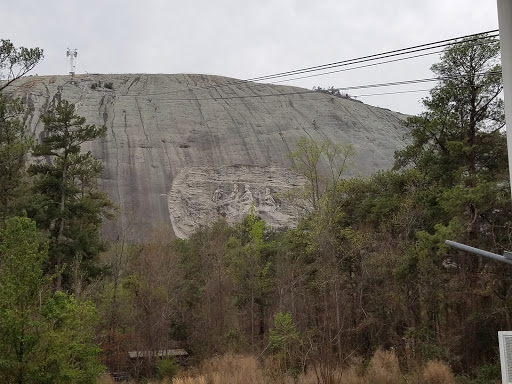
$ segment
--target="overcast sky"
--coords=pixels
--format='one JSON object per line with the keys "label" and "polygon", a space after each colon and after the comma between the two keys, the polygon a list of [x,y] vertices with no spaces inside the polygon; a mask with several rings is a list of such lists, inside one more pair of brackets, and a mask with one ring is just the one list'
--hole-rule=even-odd
{"label": "overcast sky", "polygon": [[[10,39],[16,46],[41,47],[45,52],[45,59],[31,74],[66,74],[66,47],[78,48],[77,73],[193,73],[212,74],[244,79],[333,62],[498,28],[496,0],[215,0],[115,0],[28,0],[22,1],[0,0],[0,39]],[[281,83],[311,88],[315,85],[342,87],[433,77],[428,67],[438,58],[434,56],[330,75]],[[420,99],[427,93],[410,93],[401,95],[361,97],[364,102],[406,113],[419,113],[421,109]],[[432,84],[414,86],[392,87],[348,92],[357,95],[427,88]]]}

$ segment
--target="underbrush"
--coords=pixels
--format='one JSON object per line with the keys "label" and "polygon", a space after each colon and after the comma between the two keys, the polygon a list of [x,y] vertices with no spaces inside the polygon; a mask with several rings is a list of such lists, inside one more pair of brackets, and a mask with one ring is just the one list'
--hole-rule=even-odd
{"label": "underbrush", "polygon": [[[401,370],[396,355],[391,351],[377,350],[369,362],[364,363],[362,359],[355,359],[345,368],[341,369],[317,363],[295,378],[286,373],[280,372],[279,368],[271,358],[261,361],[252,356],[236,355],[225,355],[213,357],[202,362],[199,366],[184,370],[171,380],[149,380],[147,384],[307,384],[455,384],[460,383],[455,378],[450,368],[444,363],[440,361],[430,361],[413,372],[405,373]],[[114,384],[114,382],[107,374],[98,380],[97,384]]]}

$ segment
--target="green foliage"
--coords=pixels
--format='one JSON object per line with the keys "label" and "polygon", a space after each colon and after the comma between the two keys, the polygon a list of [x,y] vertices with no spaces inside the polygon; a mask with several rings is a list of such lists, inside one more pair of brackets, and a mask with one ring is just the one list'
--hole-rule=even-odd
{"label": "green foliage", "polygon": [[232,329],[227,332],[224,338],[224,342],[226,343],[228,350],[233,353],[241,353],[248,349],[247,342],[243,334],[237,329]]}
{"label": "green foliage", "polygon": [[89,301],[80,302],[73,298],[58,291],[46,304],[42,309],[46,321],[49,325],[49,329],[43,336],[44,349],[39,352],[46,353],[46,361],[44,361],[44,370],[41,374],[41,383],[65,383],[94,384],[98,376],[105,368],[97,361],[100,350],[93,342],[95,335],[95,324],[97,324],[97,315],[95,306]]}
{"label": "green foliage", "polygon": [[270,331],[269,342],[269,347],[271,351],[279,360],[283,365],[284,371],[289,373],[293,376],[297,376],[300,371],[299,358],[299,350],[301,345],[301,341],[299,333],[289,313],[278,312],[274,316],[274,322],[273,327]]}
{"label": "green foliage", "polygon": [[[512,219],[506,150],[506,139],[502,129],[504,125],[503,103],[499,96],[503,88],[502,84],[498,41],[481,35],[482,40],[476,42],[467,40],[445,49],[440,62],[432,67],[433,72],[442,79],[424,101],[425,112],[408,120],[412,141],[410,145],[396,154],[395,170],[414,169],[423,179],[423,187],[415,191],[411,197],[421,204],[421,225],[414,230],[417,239],[413,248],[407,250],[407,256],[395,270],[396,276],[414,290],[419,306],[414,310],[423,317],[422,324],[422,332],[415,334],[416,351],[425,358],[461,355],[463,365],[472,366],[492,356],[494,351],[488,335],[492,335],[503,323],[501,316],[488,315],[493,306],[509,300],[511,282],[509,278],[496,278],[495,273],[504,267],[472,255],[459,256],[443,244],[446,238],[499,253],[504,249],[510,248],[510,234],[509,225]],[[457,334],[466,343],[441,341],[449,337],[440,335]],[[458,321],[453,320],[453,310],[459,314]],[[494,290],[497,295],[492,299],[490,292]],[[507,306],[503,313],[511,311]]]}
{"label": "green foliage", "polygon": [[414,143],[397,153],[397,168],[414,165],[430,178],[445,186],[451,186],[461,182],[468,187],[475,177],[486,179],[502,176],[506,167],[506,146],[502,129],[504,125],[503,101],[498,98],[503,89],[499,59],[499,43],[490,38],[479,42],[467,41],[447,48],[441,58],[441,62],[432,67],[433,72],[443,79],[431,92],[430,96],[423,101],[427,111],[416,117],[409,118],[408,123]]}
{"label": "green foliage", "polygon": [[159,361],[157,365],[158,377],[161,379],[173,380],[171,379],[176,376],[179,372],[180,366],[171,358],[168,359],[164,359]]}
{"label": "green foliage", "polygon": [[43,275],[42,264],[46,254],[46,247],[40,245],[35,223],[27,218],[14,217],[7,220],[5,229],[0,232],[0,262],[2,266],[0,270],[0,378],[2,382],[31,383],[94,383],[96,378],[103,368],[98,361],[99,348],[93,344],[96,319],[95,307],[89,302],[79,302],[61,292],[51,295],[49,278]]}
{"label": "green foliage", "polygon": [[[297,149],[288,155],[292,162],[293,169],[303,175],[306,179],[306,184],[301,197],[305,200],[307,204],[314,209],[316,209],[319,201],[325,190],[339,182],[342,175],[346,170],[348,159],[353,155],[354,151],[352,145],[336,144],[326,140],[319,141],[311,138],[301,137],[296,144]],[[322,170],[321,165],[322,159],[328,167]]]}
{"label": "green foliage", "polygon": [[[199,358],[228,351],[261,353],[266,350],[283,371],[296,376],[306,362],[322,362],[332,372],[358,355],[364,359],[380,348],[395,350],[381,361],[385,372],[386,360],[396,366],[395,353],[402,366],[415,367],[430,359],[442,359],[480,383],[493,380],[496,369],[484,366],[496,356],[496,330],[511,328],[512,294],[511,268],[449,249],[443,242],[448,238],[499,253],[512,248],[511,235],[512,212],[509,197],[501,103],[497,97],[502,83],[495,71],[497,47],[494,41],[467,42],[449,47],[434,70],[443,79],[425,101],[426,113],[408,120],[411,136],[410,146],[397,153],[395,170],[379,172],[366,178],[342,179],[353,148],[302,137],[290,159],[307,180],[306,190],[298,196],[309,204],[309,215],[294,229],[280,233],[271,232],[253,210],[241,223],[232,226],[223,220],[200,229],[187,240],[174,240],[171,245],[139,245],[103,289],[99,302],[106,298],[114,304],[103,309],[105,320],[116,314],[118,320],[105,322],[111,340],[158,348],[169,340],[178,340]],[[68,174],[82,175],[86,186],[91,166],[84,157],[84,171],[70,165]],[[50,171],[44,190],[61,192]],[[371,362],[368,372],[379,368]],[[64,222],[72,223],[71,215]]]}
{"label": "green foliage", "polygon": [[7,82],[0,85],[0,91],[1,91],[13,82],[19,78],[22,77],[34,68],[43,58],[43,50],[39,48],[35,48],[15,47],[13,43],[9,40],[0,39],[0,79],[7,77]]}
{"label": "green foliage", "polygon": [[300,339],[298,331],[289,313],[278,312],[274,316],[274,322],[273,327],[270,331],[269,346],[272,352],[282,353],[288,350],[292,346],[300,343]]}
{"label": "green foliage", "polygon": [[323,88],[319,86],[314,86],[313,89],[315,91],[327,94],[333,96],[345,99],[357,101],[356,99],[351,96],[347,93],[343,93],[338,89],[333,86],[327,88]]}
{"label": "green foliage", "polygon": [[[25,177],[25,163],[26,157],[32,145],[32,140],[25,132],[23,117],[24,108],[21,100],[5,96],[0,93],[0,228],[2,228],[4,220],[8,217],[21,213],[30,199],[27,181]],[[0,92],[34,68],[43,58],[43,51],[39,48],[15,47],[11,41],[0,39],[0,80],[6,78],[7,81],[0,84]]]}
{"label": "green foliage", "polygon": [[86,125],[86,119],[75,114],[75,106],[64,99],[51,111],[42,118],[45,128],[45,136],[42,141],[34,150],[36,156],[53,156],[64,160],[71,154],[79,154],[81,150],[80,145],[86,142],[105,135],[106,131],[106,127],[97,127],[94,125]]}
{"label": "green foliage", "polygon": [[28,187],[25,178],[25,162],[28,152],[32,145],[32,139],[26,136],[24,126],[21,118],[24,110],[21,101],[17,99],[10,100],[0,94],[0,229],[6,217],[14,215],[20,211],[24,203],[26,203]]}
{"label": "green foliage", "polygon": [[475,384],[488,384],[493,382],[493,381],[497,382],[501,382],[501,366],[499,360],[493,364],[482,365],[482,366],[478,368],[475,380]]}
{"label": "green foliage", "polygon": [[[107,127],[98,127],[86,124],[85,118],[76,115],[74,105],[64,100],[58,104],[56,108],[43,117],[45,128],[45,135],[41,143],[35,146],[33,153],[35,157],[44,157],[45,161],[30,166],[29,172],[38,177],[33,188],[38,195],[29,213],[37,220],[39,226],[47,230],[50,237],[50,264],[55,267],[55,271],[60,271],[64,265],[70,266],[77,263],[87,279],[97,274],[94,264],[95,259],[104,246],[100,238],[100,231],[102,219],[110,216],[112,205],[106,194],[99,191],[96,186],[96,179],[101,174],[103,166],[98,160],[94,159],[91,153],[81,153],[81,144],[105,135]],[[69,270],[64,269],[64,283],[68,288],[70,283]],[[58,276],[57,285],[60,290],[61,275]]]}
{"label": "green foliage", "polygon": [[90,87],[92,90],[96,90],[98,88],[104,88],[112,90],[114,89],[113,84],[113,82],[105,82],[103,83],[100,81],[92,83],[91,83]]}
{"label": "green foliage", "polygon": [[[273,273],[271,255],[271,243],[265,241],[265,222],[254,214],[254,208],[237,228],[235,235],[229,239],[226,245],[226,257],[228,270],[235,284],[236,305],[240,308],[246,307],[250,309],[250,334],[251,346],[254,347],[257,336],[261,337],[264,330],[261,325],[262,315],[269,304],[269,297],[273,289],[272,277]],[[259,330],[256,336],[257,327],[256,322],[259,318]]]}
{"label": "green foliage", "polygon": [[500,362],[499,361],[489,364],[485,364],[477,368],[475,375],[462,375],[457,378],[457,382],[461,384],[502,384],[501,369]]}
{"label": "green foliage", "polygon": [[45,253],[44,249],[40,251],[35,223],[25,218],[12,218],[7,220],[5,229],[0,232],[0,262],[1,266],[0,273],[0,378],[2,382],[35,383],[39,372],[38,363],[38,347],[41,342],[45,324],[44,320],[39,313],[39,300],[47,295],[41,267]]}

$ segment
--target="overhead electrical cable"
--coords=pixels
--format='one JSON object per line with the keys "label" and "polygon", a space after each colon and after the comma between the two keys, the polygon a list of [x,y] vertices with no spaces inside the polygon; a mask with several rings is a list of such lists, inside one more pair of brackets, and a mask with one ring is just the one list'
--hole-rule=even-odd
{"label": "overhead electrical cable", "polygon": [[[186,98],[156,98],[157,100],[176,101],[195,101],[218,100],[246,99],[268,97],[277,97],[306,94],[321,93],[327,96],[333,96],[326,93],[320,92],[316,90],[306,90],[302,91],[298,91],[275,93],[259,94],[238,96],[222,96],[218,97],[214,96],[203,98],[192,97]],[[418,79],[381,83],[343,87],[333,88],[333,90],[344,91],[375,88],[393,86],[416,84],[452,80],[465,77],[463,74],[459,76],[437,77],[432,78]],[[118,95],[118,97],[128,97],[145,98],[148,96],[159,96],[159,94],[147,94],[143,95]],[[482,76],[495,74],[497,75],[502,73],[499,71],[489,71],[485,72],[476,73],[475,76]]]}
{"label": "overhead electrical cable", "polygon": [[274,81],[270,84],[275,84],[292,81],[307,78],[317,77],[320,76],[337,73],[358,69],[376,66],[389,63],[402,61],[410,59],[422,57],[440,53],[443,51],[433,51],[435,52],[430,52],[423,54],[416,55],[402,58],[394,59],[382,62],[375,63],[363,65],[355,67],[345,68],[337,70],[315,74],[313,74],[281,80],[277,81]]}
{"label": "overhead electrical cable", "polygon": [[[443,53],[443,49],[439,51],[427,52],[427,53],[410,56],[369,64],[353,67],[345,68],[337,70],[308,75],[286,79],[277,81],[273,81],[269,84],[275,84],[297,80],[301,79],[321,76],[331,74],[343,72],[358,69],[376,66],[383,64],[385,64],[407,60],[437,54]],[[482,45],[486,43],[476,43],[473,45]]]}
{"label": "overhead electrical cable", "polygon": [[[495,39],[499,34],[480,36],[479,35],[492,33],[498,30],[486,32],[448,39],[401,49],[341,61],[333,63],[289,71],[276,74],[240,80],[233,80],[224,83],[200,86],[194,86],[184,90],[161,92],[164,94],[188,92],[191,90],[204,90],[213,89],[241,84],[245,84],[282,77],[286,77],[306,73],[364,63],[399,56],[441,48],[462,43],[463,39],[465,43],[474,41],[476,46],[482,44],[481,40]],[[332,71],[319,74],[271,82],[271,83],[278,83],[310,77],[320,76],[333,73],[363,68],[366,66],[360,66],[358,67],[352,67],[337,71]],[[396,61],[401,61],[437,53],[441,53],[443,51],[438,51],[417,55],[381,62],[374,63],[367,66],[375,66],[390,63]],[[135,94],[129,94],[126,96],[135,96]],[[472,37],[476,38],[466,40]],[[452,41],[449,43],[445,42]]]}
{"label": "overhead electrical cable", "polygon": [[[327,64],[320,65],[289,71],[241,80],[235,80],[213,85],[196,86],[183,90],[178,90],[163,92],[160,94],[166,94],[188,92],[192,90],[209,89],[213,89],[228,86],[283,77],[323,70],[363,63],[393,57],[405,55],[458,44],[464,40],[465,43],[473,41],[477,42],[476,45],[481,40],[487,40],[499,37],[498,29],[490,31],[467,35],[409,47],[365,56],[357,58],[349,59]],[[321,76],[334,73],[347,71],[411,59],[443,52],[437,51],[395,59],[354,67],[346,68],[338,70],[303,76],[290,79],[275,81],[272,83],[279,83],[312,77]],[[141,95],[128,94],[125,96],[139,96]],[[9,88],[21,87],[14,85]],[[156,96],[156,93],[151,94]]]}
{"label": "overhead electrical cable", "polygon": [[[475,41],[497,37],[499,37],[499,29],[491,31],[454,38],[428,43],[400,49],[365,56],[353,59],[345,60],[327,64],[310,67],[263,76],[246,79],[245,81],[262,81],[270,78],[281,77],[301,73],[320,70],[338,66],[350,64],[355,61],[360,62],[360,60],[374,60],[393,56],[406,54],[423,50],[428,50],[458,44],[463,40],[467,42]],[[485,36],[479,36],[485,34]],[[472,39],[468,38],[475,37]]]}
{"label": "overhead electrical cable", "polygon": [[[321,94],[330,97],[334,96],[327,93],[316,90],[305,90],[301,91],[297,91],[273,93],[266,93],[250,95],[222,96],[213,96],[200,98],[196,97],[172,98],[158,97],[154,100],[177,101],[196,101],[219,100],[247,99],[269,97],[277,97],[308,94]],[[379,88],[383,87],[407,85],[453,80],[465,77],[465,75],[460,75],[458,76],[450,76],[408,80],[380,83],[332,88],[333,90],[342,91],[347,91],[363,89]],[[118,95],[115,97],[125,97],[146,98],[149,96],[161,96],[167,94],[155,93],[154,94],[134,95]],[[501,75],[501,71],[485,71],[473,74],[478,77],[488,75]],[[42,96],[49,96],[41,93],[35,95]]]}
{"label": "overhead electrical cable", "polygon": [[[345,66],[380,60],[387,58],[425,51],[457,44],[463,42],[467,43],[473,41],[477,44],[482,44],[481,40],[493,39],[499,37],[498,30],[483,32],[414,46],[365,56],[312,67],[305,68],[242,80],[237,80],[213,85],[199,86],[191,87],[187,89],[154,93],[136,94],[117,95],[117,97],[142,97],[149,96],[168,95],[202,89],[206,90],[213,89],[217,90],[222,87],[239,84],[247,84],[254,81],[291,76],[299,74]],[[278,83],[319,76],[369,67],[421,57],[442,52],[443,51],[436,51],[411,56],[401,57],[389,60],[331,71],[307,75],[273,82]],[[421,79],[399,82],[386,83],[337,88],[340,90],[351,90],[389,86],[411,84],[434,81],[440,81],[436,78],[429,79]],[[240,98],[269,97],[273,96],[311,93],[316,91],[305,90],[305,91],[258,95],[214,97],[200,99],[196,98],[178,98],[173,100],[213,100]],[[23,85],[18,86],[12,86],[9,88],[19,87]]]}
{"label": "overhead electrical cable", "polygon": [[[268,97],[277,97],[310,94],[320,94],[326,97],[331,97],[335,96],[327,93],[316,90],[304,90],[302,91],[297,91],[273,93],[267,93],[248,95],[222,96],[218,96],[202,97],[181,97],[174,98],[156,97],[155,100],[174,101],[197,101],[220,100],[249,99]],[[452,80],[465,77],[465,75],[458,76],[438,77],[419,79],[408,80],[361,85],[332,88],[333,90],[342,91],[347,91],[377,88],[393,86],[397,86],[435,82]],[[158,96],[167,95],[167,93],[152,93],[154,94],[134,95],[118,95],[115,97],[125,97],[146,98],[149,96]],[[475,76],[496,75],[501,75],[501,71],[487,71],[474,74]],[[390,94],[426,91],[427,90],[408,90],[404,91],[383,93],[381,94]],[[360,95],[357,97],[376,96],[380,94],[372,94],[370,95]],[[48,96],[50,95],[39,93],[40,94],[31,93],[38,96]]]}
{"label": "overhead electrical cable", "polygon": [[[431,50],[432,49],[442,48],[462,43],[475,42],[475,46],[483,44],[481,40],[493,39],[499,37],[498,29],[491,31],[468,35],[410,47],[361,57],[332,63],[269,75],[241,80],[236,80],[215,85],[211,85],[191,87],[190,89],[209,89],[260,81],[306,73],[363,63],[393,57]],[[359,66],[337,71],[332,71],[319,74],[277,81],[272,81],[271,84],[275,84],[304,78],[320,76],[328,74],[362,68],[365,66]],[[406,60],[437,53],[442,53],[442,50],[421,55],[416,55],[398,59],[375,63],[372,66],[380,65],[398,61]],[[467,40],[472,37],[475,38]],[[479,36],[484,34],[488,35]]]}
{"label": "overhead electrical cable", "polygon": [[378,93],[368,94],[350,95],[351,98],[366,97],[378,96],[387,95],[404,94],[408,93],[429,92],[433,89],[431,88],[426,88],[422,89],[410,90],[400,91],[386,92]]}

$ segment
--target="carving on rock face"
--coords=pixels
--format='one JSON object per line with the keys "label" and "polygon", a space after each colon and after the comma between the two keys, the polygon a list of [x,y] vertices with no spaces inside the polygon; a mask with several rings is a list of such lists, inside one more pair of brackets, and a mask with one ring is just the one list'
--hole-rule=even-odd
{"label": "carving on rock face", "polygon": [[239,198],[239,193],[238,186],[237,184],[233,184],[233,190],[230,195],[229,198],[232,200],[238,200]]}
{"label": "carving on rock face", "polygon": [[280,209],[280,205],[276,201],[272,195],[270,187],[265,187],[263,195],[261,190],[256,190],[257,199],[255,198],[249,184],[245,184],[243,194],[240,194],[238,184],[234,183],[232,192],[228,196],[224,194],[223,188],[216,188],[212,196],[211,200],[215,205],[216,212],[221,216],[230,219],[241,219],[248,214],[253,206],[258,213],[269,215],[273,220]]}
{"label": "carving on rock face", "polygon": [[189,236],[202,225],[209,225],[222,217],[230,224],[234,224],[243,220],[245,216],[253,210],[267,225],[277,230],[292,227],[298,222],[301,212],[285,200],[282,201],[276,197],[278,193],[286,191],[295,185],[302,185],[306,182],[289,170],[273,167],[264,168],[252,167],[222,167],[218,168],[208,167],[191,167],[181,171],[174,179],[172,188],[168,196],[168,203],[171,222],[176,235],[183,238]]}
{"label": "carving on rock face", "polygon": [[254,202],[254,199],[251,191],[250,190],[249,185],[245,184],[244,190],[244,194],[242,196],[240,200],[241,205],[239,214],[242,215],[248,214]]}
{"label": "carving on rock face", "polygon": [[270,188],[266,187],[268,188],[265,188],[265,193],[262,204],[264,206],[262,210],[269,210],[270,212],[274,212],[277,208],[277,204],[275,200],[272,196],[270,192]]}
{"label": "carving on rock face", "polygon": [[233,185],[233,189],[229,196],[229,198],[227,201],[223,202],[224,210],[225,214],[228,218],[233,219],[237,217],[239,213],[239,204],[240,195],[239,191],[238,186],[235,182]]}
{"label": "carving on rock face", "polygon": [[253,196],[250,190],[249,185],[246,184],[244,188],[244,193],[241,198],[241,202],[246,204],[254,201]]}
{"label": "carving on rock face", "polygon": [[215,202],[217,202],[223,198],[223,189],[219,188],[217,188],[214,193],[212,197],[212,201]]}

